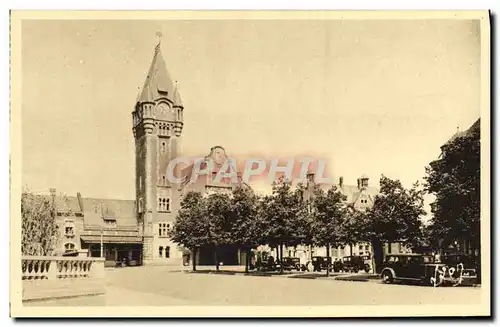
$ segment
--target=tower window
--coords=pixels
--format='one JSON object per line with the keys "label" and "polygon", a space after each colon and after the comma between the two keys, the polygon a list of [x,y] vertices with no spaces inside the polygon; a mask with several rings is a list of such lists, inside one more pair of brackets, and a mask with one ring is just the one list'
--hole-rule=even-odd
{"label": "tower window", "polygon": [[141,197],[138,201],[138,213],[142,213],[143,211],[143,201]]}
{"label": "tower window", "polygon": [[162,212],[169,211],[170,211],[170,199],[168,198],[159,198],[158,201],[158,211],[164,211]]}
{"label": "tower window", "polygon": [[162,140],[160,150],[161,154],[164,154],[166,151],[166,143],[167,142],[163,141]]}
{"label": "tower window", "polygon": [[169,258],[170,256],[170,248],[171,247],[167,246],[165,248],[165,258]]}
{"label": "tower window", "polygon": [[162,177],[162,185],[165,186],[166,184],[166,177],[164,174]]}
{"label": "tower window", "polygon": [[160,246],[159,249],[159,257],[161,258],[163,255],[163,246]]}
{"label": "tower window", "polygon": [[166,237],[168,236],[168,232],[170,225],[165,223],[159,223],[159,228],[158,233],[159,237]]}

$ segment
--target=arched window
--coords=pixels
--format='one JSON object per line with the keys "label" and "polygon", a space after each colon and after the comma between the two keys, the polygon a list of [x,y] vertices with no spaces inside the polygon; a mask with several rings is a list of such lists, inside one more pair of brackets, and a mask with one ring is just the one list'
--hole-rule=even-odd
{"label": "arched window", "polygon": [[163,255],[163,246],[160,246],[159,249],[159,257],[161,258]]}

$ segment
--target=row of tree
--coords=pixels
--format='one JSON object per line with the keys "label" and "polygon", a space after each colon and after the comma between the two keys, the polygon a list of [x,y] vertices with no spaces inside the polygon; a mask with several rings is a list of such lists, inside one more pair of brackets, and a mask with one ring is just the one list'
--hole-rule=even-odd
{"label": "row of tree", "polygon": [[[414,247],[419,246],[418,240],[422,240],[423,230],[420,218],[423,213],[423,192],[416,183],[411,189],[405,189],[399,181],[382,176],[380,180],[380,194],[375,197],[374,206],[364,211],[357,210],[345,201],[345,196],[333,185],[328,191],[316,186],[311,189],[302,184],[294,186],[288,181],[281,179],[273,183],[271,195],[259,196],[246,186],[235,187],[231,194],[216,193],[203,197],[200,193],[190,192],[183,198],[177,219],[170,232],[170,237],[176,242],[192,250],[193,258],[193,269],[196,269],[196,249],[200,247],[212,247],[217,257],[217,249],[226,245],[235,245],[247,252],[246,270],[248,270],[251,249],[261,245],[268,245],[279,249],[279,259],[282,260],[284,247],[303,245],[325,246],[330,258],[329,247],[352,245],[359,242],[368,242],[372,244],[376,265],[382,260],[383,250],[382,245],[386,242],[402,242]],[[218,259],[214,258],[218,269]]]}

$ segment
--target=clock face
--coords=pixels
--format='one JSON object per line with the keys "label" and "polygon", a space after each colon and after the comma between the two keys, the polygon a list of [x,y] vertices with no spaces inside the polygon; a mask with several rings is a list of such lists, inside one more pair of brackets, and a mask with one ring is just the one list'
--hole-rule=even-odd
{"label": "clock face", "polygon": [[163,103],[161,103],[157,105],[155,109],[157,115],[164,115],[169,112],[170,112],[170,108],[167,104]]}

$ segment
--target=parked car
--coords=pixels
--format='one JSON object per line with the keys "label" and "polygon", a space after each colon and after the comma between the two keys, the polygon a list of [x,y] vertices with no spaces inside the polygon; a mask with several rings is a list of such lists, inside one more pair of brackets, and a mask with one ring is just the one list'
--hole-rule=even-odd
{"label": "parked car", "polygon": [[369,263],[366,262],[370,260],[370,256],[344,256],[342,262],[342,266],[341,270],[349,272],[353,272],[356,273],[363,270],[367,273],[371,270],[371,267]]}
{"label": "parked car", "polygon": [[300,271],[301,269],[300,260],[299,258],[291,257],[284,257],[282,261],[283,269],[288,271],[295,270]]}
{"label": "parked car", "polygon": [[395,254],[393,255],[387,255],[382,267],[381,274],[384,283],[391,283],[397,280],[402,281],[414,281],[434,286],[445,285],[455,285],[471,283],[475,283],[476,276],[467,276],[468,274],[462,263],[457,265],[451,264],[449,265],[443,262],[437,263],[432,255],[414,254]]}
{"label": "parked car", "polygon": [[462,275],[463,279],[462,284],[470,283],[475,281],[480,283],[480,266],[478,260],[473,256],[462,253],[447,253],[441,256],[441,263],[442,263],[450,267],[456,267],[458,273],[459,268],[462,268]]}
{"label": "parked car", "polygon": [[270,257],[263,259],[261,262],[260,260],[256,263],[256,267],[257,271],[276,271],[282,268],[281,267],[279,263],[280,262],[275,261],[275,260],[272,256],[268,256]]}
{"label": "parked car", "polygon": [[330,258],[321,256],[314,256],[313,258],[312,256],[312,261],[313,271],[320,271],[324,269],[331,269],[331,256]]}
{"label": "parked car", "polygon": [[335,272],[339,272],[343,269],[343,265],[342,260],[338,259],[335,259],[334,263],[333,264],[333,271]]}

